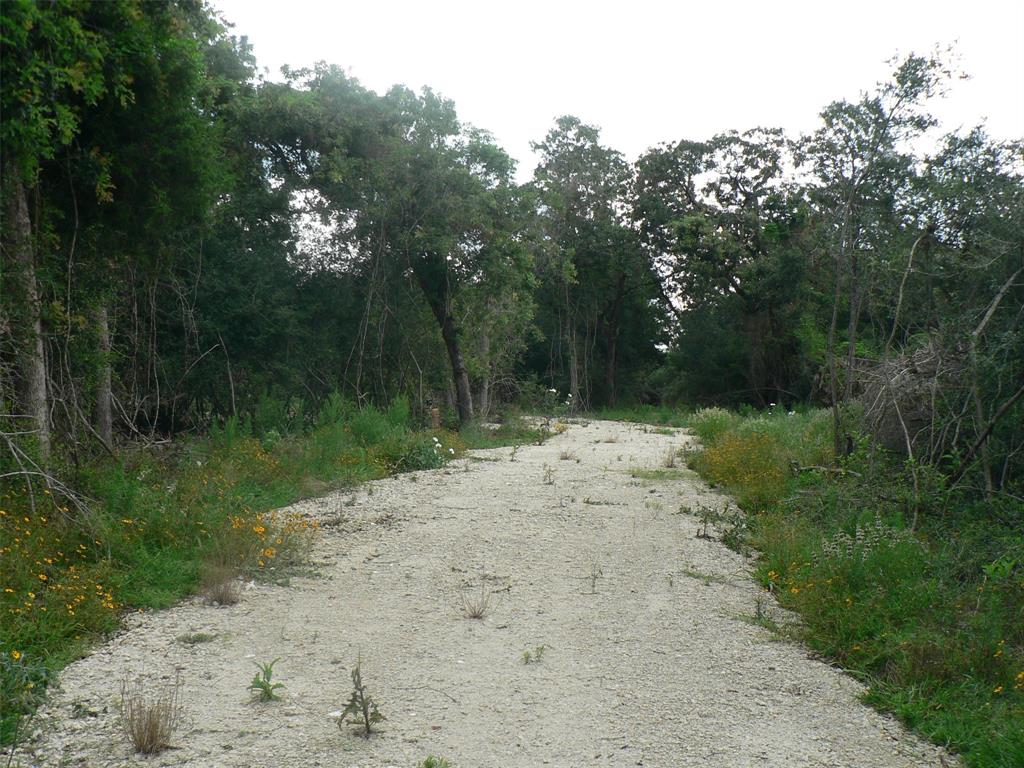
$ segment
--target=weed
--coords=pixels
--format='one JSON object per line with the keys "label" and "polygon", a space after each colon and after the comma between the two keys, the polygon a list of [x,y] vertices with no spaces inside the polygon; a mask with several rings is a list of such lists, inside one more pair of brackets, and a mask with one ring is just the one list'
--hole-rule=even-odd
{"label": "weed", "polygon": [[523,664],[540,663],[542,660],[546,650],[546,646],[542,644],[533,649],[532,651],[528,650],[524,651],[522,655]]}
{"label": "weed", "polygon": [[257,697],[260,702],[269,702],[280,698],[276,693],[276,691],[285,687],[281,682],[272,682],[273,671],[273,667],[280,659],[275,659],[268,663],[254,663],[258,670],[247,688]]}
{"label": "weed", "polygon": [[226,606],[233,605],[239,602],[241,593],[238,577],[239,573],[236,567],[213,562],[206,562],[201,566],[200,577],[200,590],[204,599],[208,604]]}
{"label": "weed", "polygon": [[171,684],[164,684],[155,691],[147,688],[141,680],[131,680],[127,677],[122,681],[120,707],[123,727],[136,752],[147,754],[157,753],[170,746],[170,740],[183,720],[183,709],[180,702],[181,678],[179,673]]}
{"label": "weed", "polygon": [[372,732],[372,727],[386,719],[380,712],[377,704],[367,691],[363,683],[361,675],[361,659],[359,659],[353,669],[351,674],[353,689],[348,702],[339,719],[339,728],[346,724],[355,725],[362,729],[362,735],[368,739]]}
{"label": "weed", "polygon": [[713,583],[724,584],[728,583],[728,579],[719,575],[693,569],[688,567],[684,567],[680,571],[681,574],[701,581],[706,587]]}
{"label": "weed", "polygon": [[475,619],[482,619],[488,614],[492,606],[493,594],[487,585],[485,580],[481,579],[479,591],[473,591],[465,587],[459,591],[460,606],[462,615],[466,618]]}
{"label": "weed", "polygon": [[437,757],[430,755],[421,762],[418,768],[454,768],[453,763],[442,757]]}
{"label": "weed", "polygon": [[544,465],[543,480],[544,484],[549,485],[554,485],[554,478],[553,469],[547,465]]}
{"label": "weed", "polygon": [[670,448],[667,452],[662,461],[661,467],[670,469],[674,469],[677,465],[678,450],[674,448]]}
{"label": "weed", "polygon": [[588,582],[589,580],[590,590],[589,594],[596,594],[596,586],[598,579],[603,576],[603,571],[600,562],[595,559],[591,564],[589,574],[585,577]]}
{"label": "weed", "polygon": [[575,452],[567,449],[563,450],[559,453],[559,460],[568,461],[576,461],[578,464],[580,460]]}
{"label": "weed", "polygon": [[199,632],[197,633],[189,633],[181,635],[176,638],[179,643],[190,646],[212,642],[218,635],[200,632]]}
{"label": "weed", "polygon": [[[701,504],[697,508],[696,513],[699,518],[699,527],[696,534],[696,538],[711,539],[712,537],[709,531],[710,524],[717,519],[717,513],[712,507]],[[681,513],[686,513],[693,514],[694,510],[684,507],[680,508]]]}
{"label": "weed", "polygon": [[663,467],[652,469],[634,468],[630,470],[630,475],[634,478],[655,481],[662,481],[677,478],[679,474],[673,469]]}
{"label": "weed", "polygon": [[721,512],[708,505],[699,504],[696,510],[681,507],[680,511],[684,513],[697,514],[699,521],[699,526],[695,536],[699,538],[710,539],[714,538],[710,531],[710,527],[713,523],[720,531],[719,537],[722,542],[731,549],[738,552],[743,552],[746,548],[749,531],[747,517],[739,508],[732,508],[727,500]]}
{"label": "weed", "polygon": [[35,708],[42,702],[48,681],[53,674],[45,662],[31,659],[20,651],[15,649],[0,655],[0,711],[10,728],[8,740],[11,745],[12,756],[20,738],[26,731],[34,715]]}

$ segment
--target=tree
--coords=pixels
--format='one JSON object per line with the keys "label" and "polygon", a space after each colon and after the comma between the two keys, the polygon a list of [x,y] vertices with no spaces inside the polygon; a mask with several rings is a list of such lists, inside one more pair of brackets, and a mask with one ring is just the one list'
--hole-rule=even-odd
{"label": "tree", "polygon": [[746,335],[746,389],[752,399],[762,405],[794,397],[798,350],[794,330],[806,262],[801,240],[807,211],[800,190],[786,180],[787,142],[780,130],[756,129],[744,133],[728,132],[704,142],[683,141],[651,150],[639,160],[633,213],[642,241],[658,265],[672,299],[679,307],[679,319],[684,328],[696,312],[729,318],[730,306],[737,312],[735,333]]}
{"label": "tree", "polygon": [[[575,407],[587,407],[596,396],[608,405],[616,403],[622,334],[635,331],[636,348],[653,351],[658,332],[653,303],[657,284],[648,261],[624,215],[631,173],[621,154],[600,144],[599,130],[570,115],[558,119],[543,141],[532,145],[541,158],[532,183],[537,192],[546,245],[540,269],[540,294],[546,334],[551,343],[550,370],[566,370],[568,390]],[[603,362],[603,376],[592,382],[589,372],[593,355]],[[597,340],[603,341],[601,353],[593,353]]]}
{"label": "tree", "polygon": [[[939,55],[927,57],[911,55],[898,64],[890,81],[880,84],[874,93],[864,93],[856,103],[841,101],[832,103],[821,114],[823,126],[802,141],[798,160],[813,171],[816,181],[811,193],[828,233],[827,239],[834,263],[833,309],[828,334],[829,390],[833,413],[834,446],[838,456],[844,449],[840,412],[840,401],[849,401],[852,396],[858,332],[864,295],[861,244],[871,227],[871,210],[885,205],[884,193],[888,177],[906,171],[906,158],[900,154],[900,149],[936,123],[923,109],[927,100],[939,92],[951,73]],[[837,335],[844,285],[848,290],[846,378],[840,395]]]}

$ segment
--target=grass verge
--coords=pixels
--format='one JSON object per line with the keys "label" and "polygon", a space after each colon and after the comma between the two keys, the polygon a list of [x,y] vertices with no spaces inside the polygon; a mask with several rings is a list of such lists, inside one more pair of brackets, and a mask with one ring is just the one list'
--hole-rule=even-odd
{"label": "grass verge", "polygon": [[[201,440],[179,443],[160,452],[139,449],[96,464],[60,467],[60,473],[90,501],[82,509],[35,483],[31,490],[20,478],[5,478],[0,492],[0,743],[11,743],[25,730],[23,719],[35,710],[55,672],[82,654],[98,637],[115,629],[124,611],[163,608],[203,586],[225,588],[236,575],[277,579],[304,561],[316,523],[272,510],[302,498],[402,471],[439,467],[464,447],[456,433],[413,430],[407,404],[400,400],[385,411],[356,408],[332,396],[312,424],[297,434],[281,434],[280,425],[255,430],[233,418]],[[0,464],[0,475],[13,469]]]}
{"label": "grass verge", "polygon": [[[930,476],[916,495],[899,462],[865,444],[838,466],[832,461],[828,413],[818,411],[740,416],[720,409],[706,409],[690,417],[689,423],[705,447],[691,459],[693,468],[735,497],[748,516],[749,544],[761,553],[756,575],[784,606],[802,615],[804,641],[867,683],[866,701],[934,741],[962,754],[967,765],[976,768],[1014,768],[1024,763],[1024,510],[1019,502],[986,500],[946,493],[941,475]],[[918,510],[916,529],[911,529],[915,504]]]}

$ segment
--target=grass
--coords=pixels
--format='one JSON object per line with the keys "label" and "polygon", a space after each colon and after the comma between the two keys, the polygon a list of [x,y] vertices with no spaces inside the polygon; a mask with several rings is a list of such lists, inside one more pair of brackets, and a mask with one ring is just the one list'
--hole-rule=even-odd
{"label": "grass", "polygon": [[663,481],[677,479],[681,476],[681,472],[673,468],[642,468],[636,467],[628,470],[630,476],[637,479],[655,481]]}
{"label": "grass", "polygon": [[479,591],[475,592],[467,587],[462,588],[458,593],[458,603],[461,614],[466,618],[475,619],[482,619],[491,611],[493,595],[485,580],[481,579]]}
{"label": "grass", "polygon": [[126,678],[122,683],[120,707],[123,727],[136,752],[143,754],[155,754],[171,746],[171,738],[180,725],[184,714],[180,702],[181,680],[179,675],[171,684],[159,684],[150,690],[140,680],[132,681]]}
{"label": "grass", "polygon": [[[55,672],[84,653],[94,641],[117,628],[123,611],[164,608],[205,587],[212,602],[226,603],[237,584],[236,575],[279,581],[301,565],[317,530],[313,521],[272,511],[309,495],[404,471],[438,467],[465,448],[458,435],[443,431],[416,431],[410,427],[407,407],[398,402],[385,412],[370,408],[359,411],[336,396],[328,400],[315,422],[302,432],[283,436],[272,429],[261,435],[233,418],[204,438],[178,443],[161,451],[127,450],[120,458],[91,464],[58,466],[54,469],[90,500],[85,510],[35,485],[33,502],[24,483],[9,477],[0,487],[0,743],[9,743],[25,730],[20,721],[37,706]],[[15,469],[0,463],[3,472]]]}
{"label": "grass", "polygon": [[606,408],[594,414],[593,418],[653,425],[665,427],[681,428],[687,426],[688,413],[676,407],[665,405],[630,405],[611,408]]}
{"label": "grass", "polygon": [[501,424],[488,426],[478,422],[473,422],[462,427],[459,432],[460,441],[466,448],[477,449],[484,449],[531,444],[540,444],[552,434],[541,425],[532,424],[518,414],[510,413],[502,418]]}
{"label": "grass", "polygon": [[[717,408],[696,412],[688,422],[705,446],[690,462],[705,478],[734,496],[747,514],[746,542],[761,553],[756,577],[788,608],[797,611],[803,619],[802,639],[812,648],[842,665],[867,683],[866,702],[892,714],[919,733],[962,754],[968,767],[1001,768],[1024,765],[1024,534],[1024,511],[1018,503],[1001,505],[943,493],[941,478],[932,478],[933,496],[916,496],[901,464],[864,444],[836,472],[792,469],[833,466],[828,414],[820,412],[738,415]],[[917,528],[911,531],[913,499],[920,501]]]}

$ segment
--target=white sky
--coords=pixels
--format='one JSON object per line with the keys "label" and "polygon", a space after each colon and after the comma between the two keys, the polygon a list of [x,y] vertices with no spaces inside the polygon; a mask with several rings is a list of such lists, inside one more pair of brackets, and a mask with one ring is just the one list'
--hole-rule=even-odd
{"label": "white sky", "polygon": [[558,115],[573,114],[602,129],[602,141],[632,159],[658,142],[708,138],[719,131],[778,125],[792,135],[815,128],[820,108],[839,98],[853,99],[890,73],[885,61],[895,54],[927,53],[937,44],[955,43],[961,67],[972,79],[955,83],[949,96],[932,106],[945,128],[970,127],[985,119],[989,132],[999,139],[1024,138],[1024,2],[1017,0],[918,1],[751,0],[683,2],[564,0],[502,2],[445,0],[211,0],[239,35],[248,35],[259,64],[275,78],[282,63],[301,68],[322,60],[344,67],[364,85],[381,93],[396,82],[418,89],[425,84],[454,101],[461,120],[489,130],[520,165],[520,180],[528,179],[535,164],[528,142],[542,139]]}

